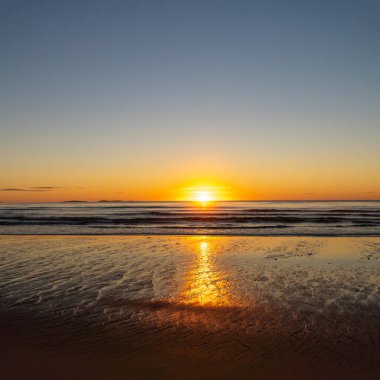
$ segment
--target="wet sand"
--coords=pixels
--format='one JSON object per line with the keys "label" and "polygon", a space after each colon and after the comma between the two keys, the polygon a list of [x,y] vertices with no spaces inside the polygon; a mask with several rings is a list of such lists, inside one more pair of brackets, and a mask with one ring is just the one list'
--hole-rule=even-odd
{"label": "wet sand", "polygon": [[0,310],[2,379],[146,379],[201,379],[205,378],[274,379],[374,379],[380,378],[380,238],[266,237],[139,236],[117,237],[71,236],[1,236],[0,241]]}

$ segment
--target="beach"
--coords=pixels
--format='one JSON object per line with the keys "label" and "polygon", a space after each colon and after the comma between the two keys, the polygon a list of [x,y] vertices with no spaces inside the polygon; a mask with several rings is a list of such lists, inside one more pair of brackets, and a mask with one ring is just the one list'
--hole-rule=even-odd
{"label": "beach", "polygon": [[26,378],[91,378],[98,379],[193,378],[292,379],[316,378],[374,379],[380,377],[380,241],[380,237],[239,236],[12,236],[2,235],[0,239],[1,354],[5,378],[21,379]]}

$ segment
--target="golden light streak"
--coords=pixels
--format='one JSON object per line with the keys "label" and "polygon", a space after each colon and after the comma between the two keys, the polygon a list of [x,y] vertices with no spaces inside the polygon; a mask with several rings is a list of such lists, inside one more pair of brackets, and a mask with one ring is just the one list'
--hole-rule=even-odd
{"label": "golden light streak", "polygon": [[214,263],[214,256],[216,252],[215,240],[202,237],[196,247],[196,262],[195,269],[189,272],[185,285],[185,287],[180,297],[185,303],[203,306],[224,306],[231,303],[229,292],[228,282],[223,274],[217,268]]}

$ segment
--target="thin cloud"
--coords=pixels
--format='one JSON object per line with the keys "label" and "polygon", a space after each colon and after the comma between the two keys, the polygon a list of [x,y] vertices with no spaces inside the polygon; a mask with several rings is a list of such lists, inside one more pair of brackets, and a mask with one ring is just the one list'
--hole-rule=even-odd
{"label": "thin cloud", "polygon": [[7,187],[9,188],[1,189],[0,190],[1,191],[38,191],[36,192],[45,191],[49,191],[51,190],[35,189],[22,189],[15,187]]}
{"label": "thin cloud", "polygon": [[34,190],[51,190],[61,189],[65,188],[63,187],[46,186],[38,186],[36,187],[32,187],[29,189]]}
{"label": "thin cloud", "polygon": [[65,189],[69,189],[66,187],[44,186],[33,186],[35,187],[23,188],[4,188],[0,189],[0,191],[5,192],[46,192]]}
{"label": "thin cloud", "polygon": [[25,189],[23,188],[2,188],[0,191],[5,192],[44,192],[51,191],[50,189],[36,188]]}

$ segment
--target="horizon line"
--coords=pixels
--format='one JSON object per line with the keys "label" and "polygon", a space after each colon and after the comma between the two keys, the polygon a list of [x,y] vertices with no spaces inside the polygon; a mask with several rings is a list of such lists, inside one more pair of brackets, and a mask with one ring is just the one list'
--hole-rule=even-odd
{"label": "horizon line", "polygon": [[[197,201],[189,200],[94,200],[96,201],[88,200],[64,200],[62,201],[0,201],[0,204],[35,204],[76,203],[197,203]],[[380,202],[380,199],[262,199],[258,200],[215,200],[207,202],[209,203],[221,203],[234,202],[238,203],[251,202]]]}

